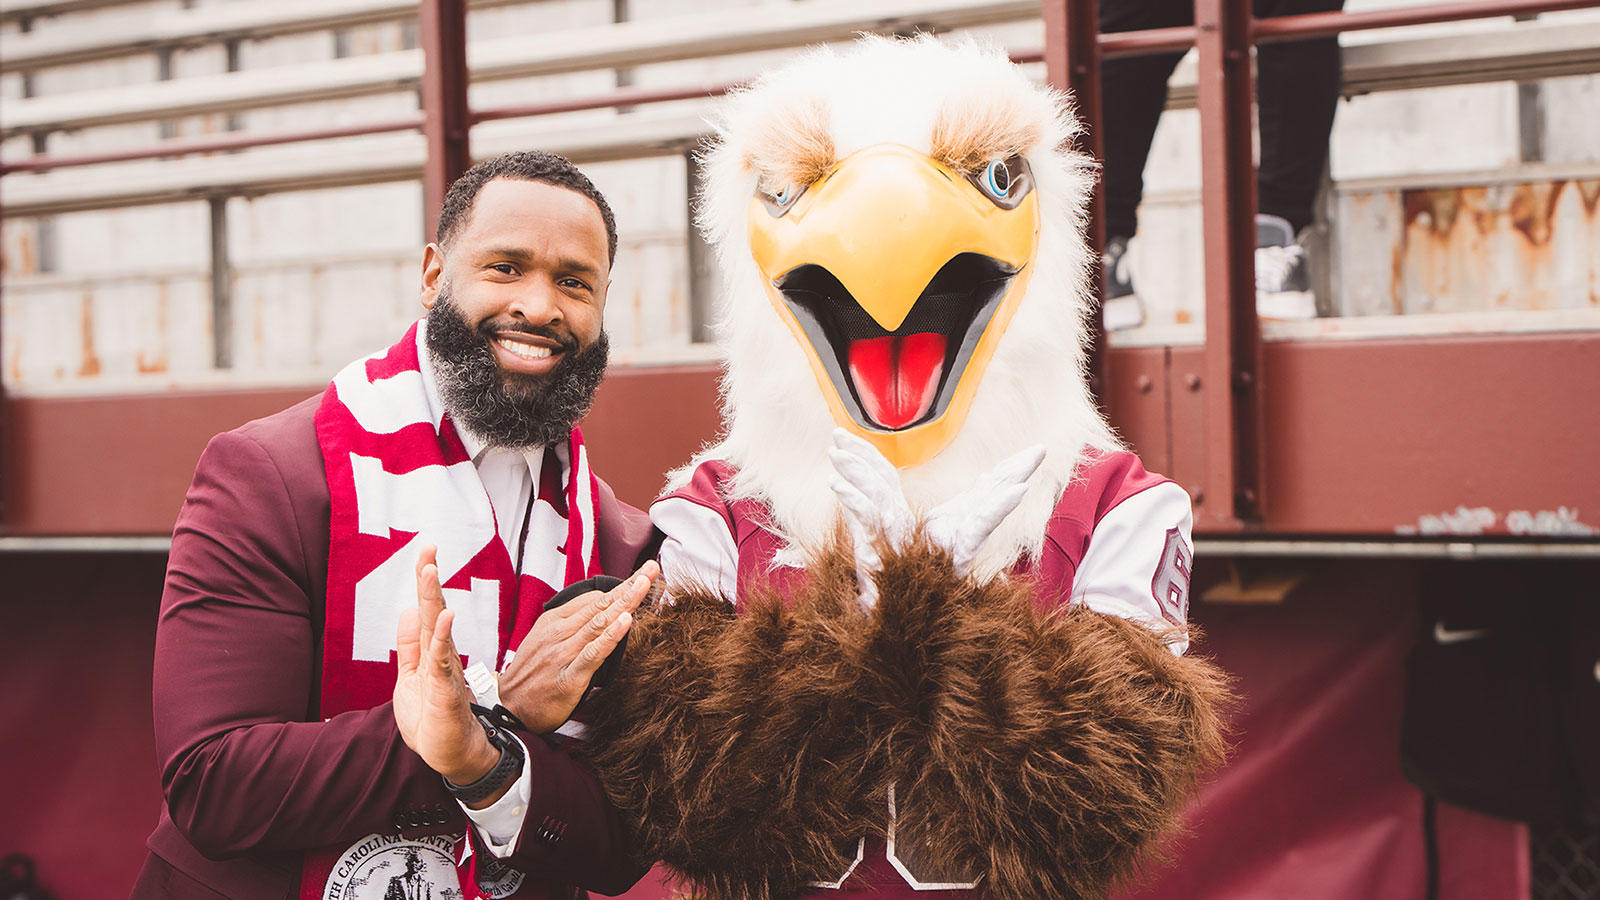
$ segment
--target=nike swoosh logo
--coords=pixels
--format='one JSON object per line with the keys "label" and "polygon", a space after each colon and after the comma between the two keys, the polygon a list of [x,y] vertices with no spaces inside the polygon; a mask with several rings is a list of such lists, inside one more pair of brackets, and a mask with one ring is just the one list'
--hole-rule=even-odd
{"label": "nike swoosh logo", "polygon": [[1433,632],[1433,637],[1436,643],[1443,645],[1453,644],[1485,637],[1490,633],[1490,629],[1447,629],[1443,621],[1436,621]]}

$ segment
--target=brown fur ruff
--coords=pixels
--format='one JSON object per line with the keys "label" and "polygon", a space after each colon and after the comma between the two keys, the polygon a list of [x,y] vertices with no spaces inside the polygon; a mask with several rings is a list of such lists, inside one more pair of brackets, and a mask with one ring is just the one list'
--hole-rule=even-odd
{"label": "brown fur ruff", "polygon": [[887,836],[887,792],[894,785],[899,805],[896,839],[902,858],[937,861],[953,878],[981,874],[986,894],[999,900],[1099,897],[1153,848],[1202,772],[1220,762],[1225,749],[1218,707],[1227,698],[1224,676],[1203,658],[1173,656],[1157,635],[1134,623],[1079,608],[1040,608],[1027,581],[977,583],[955,579],[948,556],[923,544],[907,553],[886,553],[874,612],[859,609],[849,551],[835,551],[810,569],[810,585],[792,597],[755,592],[737,617],[724,599],[704,590],[675,591],[675,602],[638,615],[619,677],[584,708],[591,732],[585,747],[616,806],[631,819],[643,853],[664,860],[718,900],[778,900],[798,894],[806,883],[844,871],[859,837]]}

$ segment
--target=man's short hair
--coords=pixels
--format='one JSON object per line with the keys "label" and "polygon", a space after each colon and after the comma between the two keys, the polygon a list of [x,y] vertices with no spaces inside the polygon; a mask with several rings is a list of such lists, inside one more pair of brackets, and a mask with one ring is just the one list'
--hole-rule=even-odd
{"label": "man's short hair", "polygon": [[614,263],[617,246],[617,234],[613,212],[604,197],[587,177],[567,159],[558,155],[539,151],[517,151],[481,161],[462,174],[449,188],[444,199],[437,226],[436,243],[445,248],[465,222],[481,188],[496,177],[541,182],[569,189],[588,197],[598,208],[607,232],[609,261]]}

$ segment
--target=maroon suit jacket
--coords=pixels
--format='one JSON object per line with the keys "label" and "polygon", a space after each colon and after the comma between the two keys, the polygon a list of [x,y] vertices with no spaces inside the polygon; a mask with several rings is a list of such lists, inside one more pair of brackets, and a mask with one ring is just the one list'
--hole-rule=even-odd
{"label": "maroon suit jacket", "polygon": [[[132,897],[266,899],[297,897],[303,851],[382,832],[415,835],[462,831],[467,820],[438,778],[400,739],[389,704],[320,721],[317,712],[329,533],[329,496],[313,423],[318,397],[214,438],[203,453],[174,532],[157,632],[154,674],[155,733],[166,803]],[[525,736],[533,782],[523,835],[512,862],[531,878],[621,893],[644,872],[629,861],[623,828],[591,772],[541,740]],[[644,513],[623,505],[601,481],[596,510],[601,567],[608,574],[627,576],[651,529]]]}

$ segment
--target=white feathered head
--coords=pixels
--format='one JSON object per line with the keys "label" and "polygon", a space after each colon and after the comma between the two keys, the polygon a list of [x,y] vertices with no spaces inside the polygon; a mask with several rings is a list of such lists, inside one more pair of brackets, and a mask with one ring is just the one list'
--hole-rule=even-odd
{"label": "white feathered head", "polygon": [[725,362],[723,438],[696,458],[725,458],[740,471],[734,491],[766,501],[790,546],[818,546],[832,534],[838,514],[826,452],[833,427],[841,426],[873,443],[902,470],[902,483],[913,506],[931,506],[953,495],[1004,457],[1028,445],[1045,444],[1049,454],[1022,504],[987,544],[978,569],[996,571],[1039,549],[1049,514],[1085,450],[1117,447],[1085,384],[1086,315],[1092,303],[1089,254],[1082,234],[1093,163],[1068,147],[1079,128],[1066,96],[1035,83],[997,49],[925,36],[912,39],[863,38],[842,49],[820,48],[764,75],[725,101],[710,150],[699,219],[727,275],[717,310],[718,343]]}

